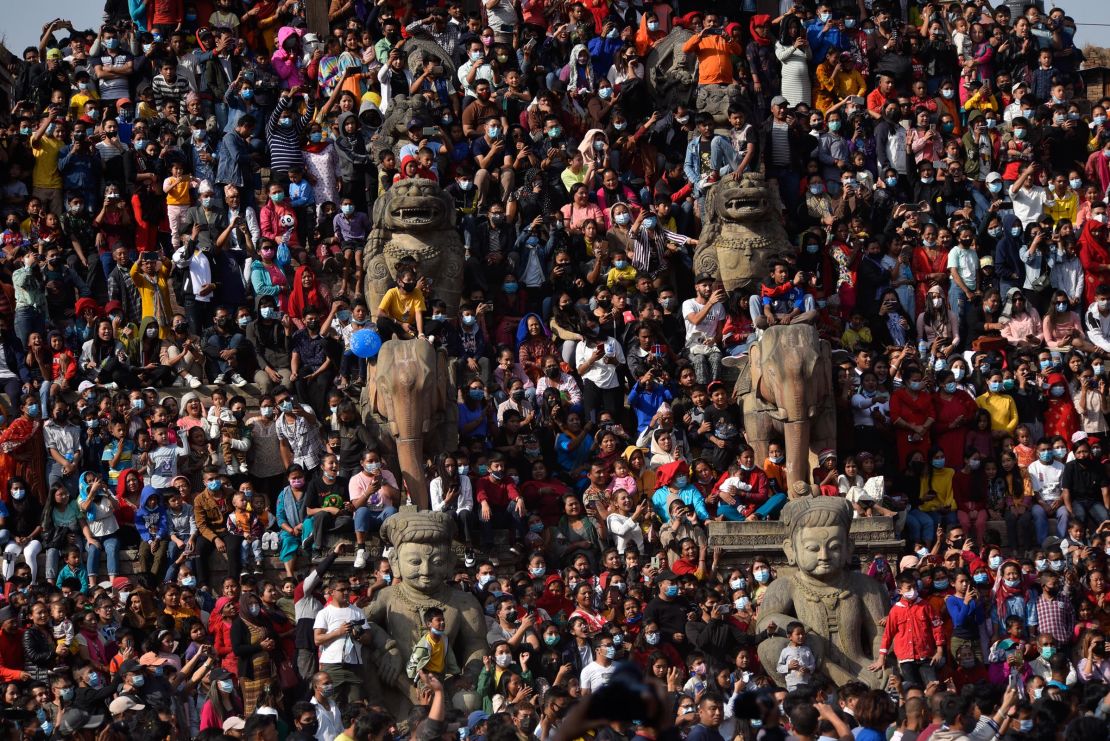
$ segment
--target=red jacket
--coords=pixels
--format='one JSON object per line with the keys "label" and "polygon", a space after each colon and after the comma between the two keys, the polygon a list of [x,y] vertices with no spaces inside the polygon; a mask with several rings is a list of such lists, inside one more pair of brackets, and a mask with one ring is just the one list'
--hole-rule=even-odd
{"label": "red jacket", "polygon": [[894,654],[898,661],[927,660],[935,654],[937,647],[944,644],[943,622],[927,602],[919,599],[909,604],[903,599],[899,599],[889,612],[880,648],[880,654],[885,656],[893,646]]}
{"label": "red jacket", "polygon": [[478,478],[476,490],[476,498],[479,503],[488,502],[491,508],[506,508],[510,502],[518,499],[519,494],[515,484],[506,476],[499,481],[494,481],[489,475]]}
{"label": "red jacket", "polygon": [[21,681],[24,671],[24,656],[22,644],[23,629],[17,629],[11,634],[0,630],[0,680],[7,682]]}

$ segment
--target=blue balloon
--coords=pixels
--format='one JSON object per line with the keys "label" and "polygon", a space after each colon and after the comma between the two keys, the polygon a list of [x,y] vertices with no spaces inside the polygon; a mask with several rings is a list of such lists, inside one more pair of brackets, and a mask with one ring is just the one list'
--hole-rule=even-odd
{"label": "blue balloon", "polygon": [[351,350],[357,357],[365,359],[375,357],[378,353],[381,347],[382,343],[381,337],[375,330],[367,328],[355,332],[351,337]]}

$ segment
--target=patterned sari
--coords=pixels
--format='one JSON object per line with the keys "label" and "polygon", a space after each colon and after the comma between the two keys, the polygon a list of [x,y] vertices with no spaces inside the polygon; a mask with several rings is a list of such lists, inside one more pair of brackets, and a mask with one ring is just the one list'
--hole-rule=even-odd
{"label": "patterned sari", "polygon": [[45,455],[45,445],[41,421],[22,415],[12,421],[10,425],[0,433],[0,491],[8,491],[8,481],[15,476],[25,480],[40,504],[46,502]]}

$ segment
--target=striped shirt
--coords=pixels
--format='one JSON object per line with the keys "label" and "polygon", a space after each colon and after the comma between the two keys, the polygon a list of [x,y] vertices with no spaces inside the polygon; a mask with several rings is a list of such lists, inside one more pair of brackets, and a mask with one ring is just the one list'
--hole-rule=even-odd
{"label": "striped shirt", "polygon": [[178,110],[178,115],[185,115],[184,101],[186,96],[190,91],[188,82],[180,75],[176,75],[173,82],[167,81],[163,75],[159,74],[152,79],[152,88],[154,93],[156,107],[161,110],[166,102],[173,102]]}
{"label": "striped shirt", "polygon": [[[270,166],[272,171],[286,172],[293,167],[303,167],[303,154],[301,148],[302,133],[311,121],[314,111],[314,103],[308,101],[305,113],[298,117],[290,109],[291,101],[289,97],[280,98],[266,126],[266,132],[270,150]],[[279,126],[278,122],[286,112],[292,119],[292,126],[286,127]]]}

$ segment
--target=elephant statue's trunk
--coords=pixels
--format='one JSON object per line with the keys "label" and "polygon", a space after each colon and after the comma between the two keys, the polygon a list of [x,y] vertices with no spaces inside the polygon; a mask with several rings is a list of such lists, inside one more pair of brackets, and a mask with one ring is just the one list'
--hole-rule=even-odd
{"label": "elephant statue's trunk", "polygon": [[[430,500],[424,464],[424,443],[422,433],[412,437],[398,436],[396,440],[398,462],[400,469],[403,483],[402,488],[407,490],[413,501],[420,509],[425,510],[430,509]],[[404,504],[404,497],[402,493],[400,504]]]}
{"label": "elephant statue's trunk", "polygon": [[786,472],[788,490],[797,482],[810,483],[810,446],[811,424],[807,417],[797,421],[792,421],[784,423],[784,437],[786,452]]}

